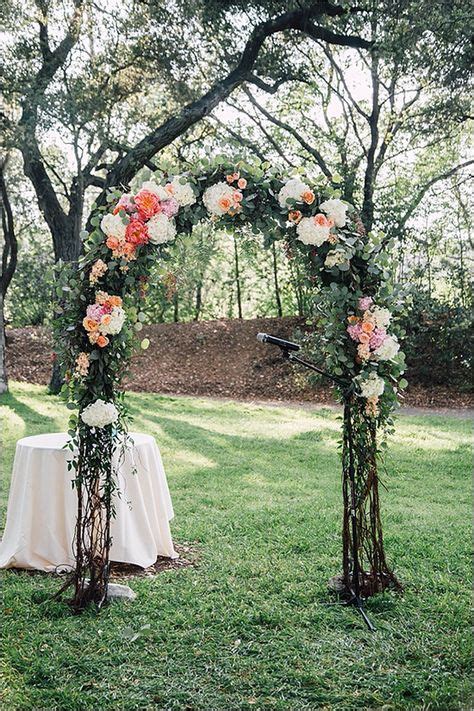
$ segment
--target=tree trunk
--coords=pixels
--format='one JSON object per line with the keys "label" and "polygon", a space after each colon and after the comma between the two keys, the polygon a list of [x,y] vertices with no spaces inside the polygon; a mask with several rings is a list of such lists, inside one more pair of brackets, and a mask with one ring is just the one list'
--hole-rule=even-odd
{"label": "tree trunk", "polygon": [[8,392],[8,381],[6,367],[6,351],[5,332],[4,309],[4,301],[2,293],[0,291],[0,394]]}
{"label": "tree trunk", "polygon": [[173,319],[175,323],[179,322],[179,300],[178,293],[176,290],[173,296]]}
{"label": "tree trunk", "polygon": [[202,305],[202,281],[199,281],[196,290],[195,312],[193,321],[197,322],[198,321],[200,316]]}
{"label": "tree trunk", "polygon": [[277,308],[277,313],[278,317],[282,317],[282,307],[278,274],[277,254],[276,252],[275,241],[272,244],[272,251],[273,271],[275,291],[276,302]]}
{"label": "tree trunk", "polygon": [[235,276],[236,290],[238,310],[238,318],[242,320],[242,304],[241,291],[240,274],[239,259],[237,241],[234,236],[234,250],[235,272]]}

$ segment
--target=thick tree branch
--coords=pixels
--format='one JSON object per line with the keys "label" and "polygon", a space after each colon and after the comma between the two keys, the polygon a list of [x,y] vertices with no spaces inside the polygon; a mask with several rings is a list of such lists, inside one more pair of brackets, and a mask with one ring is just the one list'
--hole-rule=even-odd
{"label": "thick tree branch", "polygon": [[[128,183],[145,162],[208,114],[222,101],[228,97],[235,89],[243,83],[251,72],[266,38],[287,30],[297,30],[313,38],[336,44],[369,49],[372,44],[363,38],[338,34],[314,24],[314,20],[319,16],[337,17],[347,14],[346,9],[324,1],[314,3],[307,8],[294,10],[259,24],[253,30],[236,67],[222,80],[216,82],[212,88],[198,99],[185,106],[177,115],[169,119],[136,144],[132,150],[117,162],[107,177],[107,186],[114,186]],[[104,202],[105,194],[99,197],[99,202]]]}
{"label": "thick tree branch", "polygon": [[5,180],[5,160],[0,165],[0,196],[1,202],[0,206],[1,212],[1,219],[4,242],[2,257],[2,270],[0,276],[0,295],[4,298],[16,269],[18,250],[18,244],[15,232],[13,214]]}

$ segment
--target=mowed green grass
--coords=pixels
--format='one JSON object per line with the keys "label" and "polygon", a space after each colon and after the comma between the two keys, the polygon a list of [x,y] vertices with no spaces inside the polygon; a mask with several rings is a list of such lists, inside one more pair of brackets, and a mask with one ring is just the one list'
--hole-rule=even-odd
{"label": "mowed green grass", "polygon": [[[135,394],[129,397],[135,416],[134,429],[154,434],[162,452],[177,517],[172,525],[175,542],[198,542],[198,567],[167,571],[153,578],[132,580],[131,585],[139,596],[135,603],[110,605],[98,615],[91,611],[74,618],[64,603],[32,601],[33,592],[54,592],[60,584],[54,577],[3,572],[3,709],[193,709],[229,711],[235,709],[443,709],[469,708],[471,653],[469,606],[471,585],[470,553],[470,422],[443,416],[401,417],[387,457],[382,498],[387,553],[405,587],[404,595],[389,593],[370,600],[367,607],[378,631],[370,635],[354,610],[334,605],[327,591],[328,578],[339,571],[341,503],[337,413],[327,410],[312,411]],[[39,387],[15,384],[1,400],[3,421],[2,492],[5,504],[16,439],[25,435],[65,429],[65,407]]]}

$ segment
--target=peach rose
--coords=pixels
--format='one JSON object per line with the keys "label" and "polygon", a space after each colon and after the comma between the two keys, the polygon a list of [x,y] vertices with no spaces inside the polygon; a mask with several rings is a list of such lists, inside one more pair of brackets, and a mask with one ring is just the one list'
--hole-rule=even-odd
{"label": "peach rose", "polygon": [[325,215],[321,214],[323,213],[318,213],[313,217],[313,221],[320,226],[327,227],[329,227],[328,220]]}
{"label": "peach rose", "polygon": [[101,325],[105,325],[106,326],[110,324],[111,318],[110,314],[105,314],[101,319]]}
{"label": "peach rose", "polygon": [[106,347],[109,343],[109,339],[105,336],[101,334],[101,335],[98,336],[96,343],[100,348],[102,348]]}
{"label": "peach rose", "polygon": [[235,191],[233,195],[234,202],[241,202],[243,198],[242,193],[239,191]]}
{"label": "peach rose", "polygon": [[86,316],[83,320],[83,327],[84,327],[86,331],[91,332],[97,330],[99,325],[97,321]]}
{"label": "peach rose", "polygon": [[110,236],[109,236],[106,241],[106,245],[109,249],[113,250],[117,250],[119,246],[119,241],[116,237]]}
{"label": "peach rose", "polygon": [[354,324],[358,323],[359,322],[359,318],[358,317],[354,315],[349,315],[347,319],[349,323]]}
{"label": "peach rose", "polygon": [[243,178],[240,178],[238,181],[238,187],[241,189],[245,189],[247,186],[247,180]]}
{"label": "peach rose", "polygon": [[221,197],[218,202],[220,208],[225,212],[229,210],[232,205],[232,203],[230,199],[226,197]]}
{"label": "peach rose", "polygon": [[234,175],[232,174],[230,174],[226,176],[226,180],[228,184],[231,184],[234,180]]}
{"label": "peach rose", "polygon": [[293,223],[297,224],[301,221],[302,217],[302,215],[301,211],[297,210],[289,212],[288,216],[288,220]]}
{"label": "peach rose", "polygon": [[167,183],[165,186],[165,189],[171,196],[174,192],[174,187],[171,183]]}
{"label": "peach rose", "polygon": [[368,344],[370,341],[370,336],[366,333],[363,332],[359,334],[359,342],[362,344]]}
{"label": "peach rose", "polygon": [[160,201],[156,194],[144,189],[143,189],[135,196],[134,200],[139,210],[139,213],[144,216],[145,219],[149,219],[160,211]]}
{"label": "peach rose", "polygon": [[314,192],[310,190],[306,190],[308,191],[303,192],[301,197],[306,204],[311,204],[314,202],[315,198]]}
{"label": "peach rose", "polygon": [[238,172],[234,172],[233,175],[233,179],[235,180],[239,180],[240,176],[240,173]]}
{"label": "peach rose", "polygon": [[122,298],[114,295],[109,297],[109,301],[112,306],[121,307],[122,305]]}
{"label": "peach rose", "polygon": [[370,322],[366,321],[364,321],[361,326],[362,330],[367,334],[370,334],[374,329],[374,324]]}

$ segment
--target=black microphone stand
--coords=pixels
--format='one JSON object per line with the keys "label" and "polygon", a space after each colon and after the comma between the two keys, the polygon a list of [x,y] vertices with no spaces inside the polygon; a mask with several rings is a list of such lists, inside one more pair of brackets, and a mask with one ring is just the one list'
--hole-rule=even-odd
{"label": "black microphone stand", "polygon": [[353,384],[321,369],[309,361],[299,357],[293,352],[279,345],[283,357],[292,362],[297,363],[344,387],[343,395],[345,403],[345,416],[349,446],[349,465],[348,469],[350,485],[350,492],[352,543],[352,584],[349,590],[350,598],[342,604],[354,606],[362,617],[369,630],[373,632],[377,630],[366,613],[360,591],[360,568],[358,552],[358,531],[356,509],[356,492],[352,421],[347,405],[350,394],[353,390]]}

